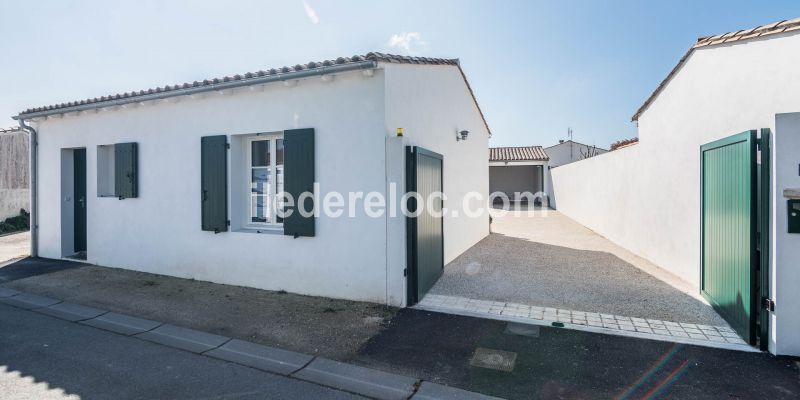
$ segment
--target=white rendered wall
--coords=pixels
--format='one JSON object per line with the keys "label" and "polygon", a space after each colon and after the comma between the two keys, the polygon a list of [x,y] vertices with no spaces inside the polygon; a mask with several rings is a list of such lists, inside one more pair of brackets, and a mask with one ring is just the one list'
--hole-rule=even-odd
{"label": "white rendered wall", "polygon": [[798,289],[800,285],[800,234],[788,234],[788,207],[787,200],[783,195],[784,189],[800,189],[800,116],[800,112],[777,115],[773,152],[773,185],[775,189],[772,228],[772,249],[771,256],[773,260],[772,290],[771,294],[776,303],[776,309],[773,315],[773,324],[771,350],[777,354],[800,355],[800,297]]}
{"label": "white rendered wall", "polygon": [[[420,146],[443,155],[443,189],[446,196],[445,208],[458,210],[460,214],[456,216],[446,213],[444,219],[444,242],[445,264],[449,262],[489,234],[489,215],[485,213],[478,217],[469,217],[461,214],[462,202],[468,193],[475,192],[485,197],[483,201],[474,200],[469,203],[472,209],[486,206],[486,199],[489,188],[488,171],[488,132],[458,68],[454,66],[430,65],[385,64],[386,72],[386,135],[394,137],[396,128],[401,127],[405,130],[404,144]],[[456,141],[456,131],[470,131],[467,141]]]}
{"label": "white rendered wall", "polygon": [[[386,219],[366,217],[359,206],[357,219],[317,217],[316,237],[295,239],[284,235],[231,232],[216,234],[200,230],[200,137],[206,135],[255,133],[310,127],[316,129],[316,176],[323,191],[385,191],[385,137],[383,72],[377,70],[374,77],[365,77],[359,72],[342,73],[327,83],[318,77],[302,80],[295,88],[279,83],[266,85],[265,90],[244,88],[230,94],[211,93],[195,98],[186,97],[111,111],[90,112],[37,122],[39,132],[40,256],[61,258],[61,148],[86,147],[87,151],[88,262],[96,264],[221,283],[383,303],[388,301],[386,293]],[[139,154],[139,198],[121,200],[97,197],[97,145],[137,141]]]}
{"label": "white rendered wall", "polygon": [[560,211],[613,241],[697,286],[700,274],[700,145],[751,129],[770,128],[775,133],[775,114],[800,110],[800,74],[795,66],[800,64],[800,35],[795,33],[698,49],[639,119],[639,144],[567,165],[552,169],[553,184]]}

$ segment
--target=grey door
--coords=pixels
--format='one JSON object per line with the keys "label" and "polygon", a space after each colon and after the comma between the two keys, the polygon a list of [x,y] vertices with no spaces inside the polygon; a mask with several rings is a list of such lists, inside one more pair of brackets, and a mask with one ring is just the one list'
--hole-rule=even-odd
{"label": "grey door", "polygon": [[[419,301],[436,282],[443,272],[444,267],[443,230],[443,218],[442,214],[443,202],[440,196],[436,196],[432,202],[428,202],[428,198],[435,193],[441,193],[443,189],[443,155],[415,146],[407,146],[406,151],[406,188],[408,192],[415,192],[419,194],[422,204],[418,204],[418,199],[411,195],[409,199],[408,210],[417,216],[407,216],[407,252],[408,306],[412,305]],[[432,204],[432,210],[426,209],[428,203]],[[422,206],[422,210],[417,209]]]}
{"label": "grey door", "polygon": [[74,197],[74,249],[75,253],[87,251],[87,229],[86,186],[86,149],[76,149],[73,151]]}

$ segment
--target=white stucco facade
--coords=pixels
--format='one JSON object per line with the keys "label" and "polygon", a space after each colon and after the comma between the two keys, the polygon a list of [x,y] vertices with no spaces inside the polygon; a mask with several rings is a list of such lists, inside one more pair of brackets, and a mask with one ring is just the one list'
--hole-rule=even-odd
{"label": "white stucco facade", "polygon": [[[367,217],[360,202],[354,218],[333,218],[321,213],[316,219],[316,236],[294,238],[278,233],[260,233],[236,228],[241,204],[229,186],[231,231],[218,234],[201,230],[200,171],[200,137],[211,135],[241,135],[298,128],[315,128],[315,175],[322,197],[328,191],[386,193],[394,182],[400,195],[404,190],[403,145],[419,145],[444,155],[444,186],[447,197],[459,203],[466,192],[486,190],[488,132],[457,65],[390,65],[382,62],[370,73],[351,71],[325,77],[307,77],[289,86],[281,82],[118,107],[33,120],[39,135],[39,256],[58,259],[66,255],[62,243],[64,204],[73,201],[61,192],[64,149],[85,148],[87,156],[87,259],[89,263],[220,283],[405,306],[405,220],[403,216]],[[138,142],[139,197],[122,200],[97,196],[97,146],[124,142]],[[445,260],[451,260],[488,233],[488,219],[463,217],[445,216]],[[233,145],[229,155],[229,174],[234,174],[245,152]],[[453,129],[470,130],[470,140],[456,143]],[[396,127],[405,127],[405,138],[395,138]]]}
{"label": "white stucco facade", "polygon": [[[781,230],[780,220],[785,218],[785,201],[778,193],[786,186],[797,185],[797,167],[800,162],[800,145],[797,128],[788,128],[793,117],[781,117],[776,127],[776,114],[800,111],[800,71],[795,67],[800,61],[800,34],[796,31],[695,49],[680,69],[638,119],[640,144],[560,167],[552,170],[553,184],[560,211],[613,241],[697,286],[700,274],[700,145],[751,129],[770,128],[773,133],[773,173],[772,228]],[[800,355],[800,336],[796,335],[800,315],[796,311],[800,305],[796,288],[785,287],[798,282],[794,271],[799,263],[797,237],[787,237],[779,231],[773,231],[772,293],[776,298],[777,308],[773,316],[771,351],[783,354]]]}

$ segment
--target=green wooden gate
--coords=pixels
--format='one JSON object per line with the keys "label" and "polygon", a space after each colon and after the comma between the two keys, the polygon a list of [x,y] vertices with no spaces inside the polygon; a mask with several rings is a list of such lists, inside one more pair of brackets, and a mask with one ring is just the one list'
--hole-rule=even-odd
{"label": "green wooden gate", "polygon": [[[406,146],[406,192],[411,193],[418,193],[419,197],[409,196],[407,208],[410,213],[416,213],[418,209],[418,202],[422,201],[423,209],[415,216],[407,216],[407,304],[410,306],[418,302],[436,282],[443,272],[444,264],[442,198],[437,196],[432,203],[427,200],[434,193],[441,193],[443,189],[443,155],[415,146]],[[433,207],[432,213],[425,209],[431,203]]]}
{"label": "green wooden gate", "polygon": [[[762,191],[759,186],[769,185],[768,166],[765,172],[767,177],[766,182],[758,176],[758,153],[759,141],[754,130],[742,133],[701,146],[701,168],[702,180],[701,195],[702,211],[701,222],[702,247],[701,262],[701,293],[742,338],[751,344],[755,344],[759,328],[758,323],[760,298],[759,289],[759,250],[768,247],[758,243],[759,239],[768,240],[768,235],[757,235],[764,228],[759,226],[759,205],[768,206],[759,195]],[[763,143],[768,144],[768,133]],[[761,328],[765,331],[767,326],[762,323]]]}

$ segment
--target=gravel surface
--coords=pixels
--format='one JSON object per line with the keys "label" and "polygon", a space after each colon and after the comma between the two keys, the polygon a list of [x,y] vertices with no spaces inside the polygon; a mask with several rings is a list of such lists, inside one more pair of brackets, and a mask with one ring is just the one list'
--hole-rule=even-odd
{"label": "gravel surface", "polygon": [[126,270],[87,265],[12,281],[2,285],[18,290],[51,297],[83,305],[135,316],[294,351],[346,361],[355,355],[359,347],[379,331],[392,317],[397,309],[369,303],[323,298],[212,283]]}
{"label": "gravel surface", "polygon": [[493,233],[446,266],[444,274],[430,292],[435,294],[459,296],[487,300],[502,301],[591,312],[599,312],[626,316],[711,325],[727,325],[724,321],[708,304],[701,300],[692,286],[667,272],[619,247],[599,235],[557,212],[550,210],[545,217],[540,211],[501,215],[494,214]]}
{"label": "gravel surface", "polygon": [[30,253],[30,234],[29,230],[24,232],[16,233],[0,236],[0,267],[11,261],[25,257]]}

